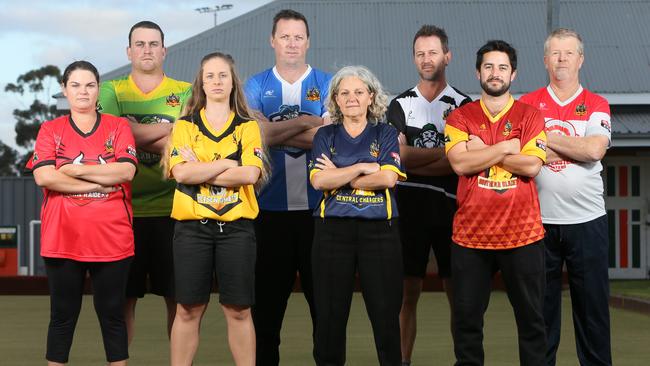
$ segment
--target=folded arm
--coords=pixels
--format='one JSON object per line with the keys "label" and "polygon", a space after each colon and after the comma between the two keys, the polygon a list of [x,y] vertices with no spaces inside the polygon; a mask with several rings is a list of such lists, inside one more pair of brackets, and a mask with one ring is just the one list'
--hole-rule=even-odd
{"label": "folded arm", "polygon": [[259,179],[261,172],[260,168],[253,166],[240,166],[227,169],[215,177],[205,182],[206,183],[217,186],[233,188],[248,185],[254,185]]}
{"label": "folded arm", "polygon": [[581,137],[565,136],[550,132],[547,136],[547,145],[553,150],[561,155],[573,160],[584,162],[595,162],[601,160],[604,156],[609,145],[609,138],[604,135],[594,135]]}
{"label": "folded arm", "polygon": [[486,145],[482,148],[468,150],[468,145],[472,143],[463,141],[456,144],[448,151],[447,156],[451,166],[455,173],[461,176],[472,175],[499,163],[508,155],[518,154],[520,151],[520,144],[519,139],[509,139],[511,140],[502,141],[490,146]]}
{"label": "folded arm", "polygon": [[110,186],[119,184],[133,180],[136,170],[136,166],[130,162],[114,162],[105,164],[91,165],[69,164],[59,167],[59,172],[60,172],[70,177],[99,184],[103,186]]}
{"label": "folded arm", "polygon": [[52,165],[46,165],[38,168],[34,170],[33,174],[36,184],[41,187],[53,191],[64,193],[77,194],[93,192],[111,193],[117,190],[119,188],[112,186],[104,186],[98,183],[88,181],[72,177],[59,171]]}
{"label": "folded arm", "polygon": [[393,188],[397,182],[398,176],[394,171],[390,170],[381,170],[374,173],[366,175],[362,175],[355,178],[350,181],[350,186],[355,189],[372,190],[379,190],[389,188]]}

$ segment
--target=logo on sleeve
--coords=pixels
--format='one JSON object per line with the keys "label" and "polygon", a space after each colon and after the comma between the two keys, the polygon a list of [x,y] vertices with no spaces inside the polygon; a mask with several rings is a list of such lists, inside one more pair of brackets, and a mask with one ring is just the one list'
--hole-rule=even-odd
{"label": "logo on sleeve", "polygon": [[177,96],[172,92],[166,99],[166,105],[170,106],[171,107],[176,107],[180,105],[180,98]]}
{"label": "logo on sleeve", "polygon": [[395,162],[398,167],[401,167],[401,159],[399,154],[395,152],[391,152],[391,156]]}
{"label": "logo on sleeve", "polygon": [[610,134],[611,132],[611,126],[609,122],[610,121],[605,120],[601,120],[601,127],[602,127],[608,131]]}
{"label": "logo on sleeve", "polygon": [[274,93],[275,91],[271,89],[270,90],[266,90],[264,93],[264,97],[275,97]]}
{"label": "logo on sleeve", "polygon": [[32,162],[35,163],[39,160],[38,156],[36,152],[33,153]]}
{"label": "logo on sleeve", "polygon": [[131,145],[128,145],[126,150],[128,154],[134,157],[136,157],[137,153],[135,147]]}
{"label": "logo on sleeve", "polygon": [[320,91],[317,87],[313,87],[308,89],[306,95],[306,99],[309,101],[320,101],[321,97],[320,96]]}
{"label": "logo on sleeve", "polygon": [[254,151],[254,155],[260,159],[263,159],[263,150],[261,148],[255,147],[253,153]]}
{"label": "logo on sleeve", "polygon": [[546,151],[546,144],[544,140],[540,139],[536,139],[536,147],[544,151]]}
{"label": "logo on sleeve", "polygon": [[179,154],[179,153],[176,147],[174,147],[171,152],[170,156],[173,157],[178,156]]}

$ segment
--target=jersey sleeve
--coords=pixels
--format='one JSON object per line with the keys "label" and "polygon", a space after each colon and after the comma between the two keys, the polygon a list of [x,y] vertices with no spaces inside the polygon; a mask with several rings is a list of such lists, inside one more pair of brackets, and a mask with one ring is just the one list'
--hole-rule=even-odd
{"label": "jersey sleeve", "polygon": [[117,116],[121,116],[121,112],[114,85],[112,81],[105,81],[100,84],[100,91],[98,99],[99,104],[101,108],[100,112]]}
{"label": "jersey sleeve", "polygon": [[606,136],[609,140],[611,146],[611,116],[610,109],[609,105],[605,99],[596,105],[594,112],[590,116],[586,127],[585,136],[602,135]]}
{"label": "jersey sleeve", "polygon": [[40,127],[34,147],[34,151],[31,158],[27,161],[26,168],[27,170],[32,171],[40,167],[50,165],[56,165],[56,145],[54,133],[50,128],[50,122],[45,122]]}
{"label": "jersey sleeve", "polygon": [[472,99],[468,96],[464,99],[463,99],[458,107],[464,106],[464,105],[472,102]]}
{"label": "jersey sleeve", "polygon": [[180,107],[181,115],[182,115],[183,111],[184,113],[185,107],[190,98],[192,94],[192,89],[191,85],[186,88],[186,90],[181,94],[180,98],[181,102],[182,103]]}
{"label": "jersey sleeve", "polygon": [[538,157],[544,162],[546,162],[546,144],[547,140],[544,128],[545,126],[545,121],[541,114],[537,109],[531,108],[532,113],[525,126],[523,126],[521,133],[521,144],[523,144],[523,148],[521,150],[521,154]]}
{"label": "jersey sleeve", "polygon": [[448,153],[451,148],[460,142],[465,142],[469,140],[468,129],[461,111],[457,109],[451,112],[446,121],[444,132],[445,138],[445,153]]}
{"label": "jersey sleeve", "polygon": [[327,74],[326,75],[325,79],[321,87],[321,117],[324,118],[329,115],[329,111],[327,109],[327,101],[329,94],[329,87],[331,80],[331,75]]}
{"label": "jersey sleeve", "polygon": [[169,149],[169,176],[173,178],[172,168],[178,164],[186,162],[180,153],[180,149],[186,146],[192,146],[192,137],[190,128],[191,124],[182,120],[180,120],[174,124],[171,136],[171,145]]}
{"label": "jersey sleeve", "polygon": [[390,102],[387,112],[386,116],[387,122],[394,126],[401,134],[406,134],[406,123],[403,109],[401,105],[397,100],[397,97]]}
{"label": "jersey sleeve", "polygon": [[123,118],[119,118],[118,126],[116,130],[116,134],[114,143],[115,149],[115,157],[117,162],[129,162],[137,166],[138,162],[136,155],[135,141],[129,124],[127,120]]}
{"label": "jersey sleeve", "polygon": [[398,175],[398,179],[403,182],[407,177],[403,169],[399,152],[398,135],[398,131],[392,126],[385,123],[382,127],[382,132],[379,143],[380,147],[380,150],[378,158],[378,162],[381,170],[389,170],[394,172]]}
{"label": "jersey sleeve", "polygon": [[262,169],[263,165],[263,157],[264,151],[262,147],[261,135],[259,127],[256,121],[247,122],[242,132],[242,137],[241,141],[242,145],[242,149],[241,162],[242,166],[254,166]]}
{"label": "jersey sleeve", "polygon": [[311,159],[309,163],[309,175],[310,179],[316,173],[321,170],[315,166],[316,162],[316,158],[320,157],[322,153],[331,159],[331,152],[329,147],[327,134],[325,131],[329,129],[324,128],[320,128],[316,133],[313,139],[312,146],[311,155]]}
{"label": "jersey sleeve", "polygon": [[261,89],[260,85],[255,78],[249,78],[245,84],[244,89],[246,98],[250,109],[255,110],[262,112]]}

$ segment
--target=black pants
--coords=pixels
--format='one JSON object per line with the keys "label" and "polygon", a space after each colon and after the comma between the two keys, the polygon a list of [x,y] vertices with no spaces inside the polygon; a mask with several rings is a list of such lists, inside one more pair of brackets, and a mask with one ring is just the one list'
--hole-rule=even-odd
{"label": "black pants", "polygon": [[401,365],[399,315],[402,299],[402,268],[401,247],[397,222],[350,219],[316,219],[312,259],[314,282],[314,296],[317,315],[314,354],[315,363],[320,366],[344,365],[346,358],[346,329],[355,282],[355,274],[358,270],[364,300],[371,323],[380,366]]}
{"label": "black pants", "polygon": [[563,265],[566,261],[569,280],[577,354],[580,365],[611,365],[610,324],[608,301],[609,297],[608,258],[608,234],[607,215],[588,222],[570,225],[545,225],[546,267],[546,288],[544,310],[548,340],[547,365],[556,365],[556,353],[560,342],[562,289],[562,275]]}
{"label": "black pants", "polygon": [[505,250],[470,249],[456,244],[452,245],[452,281],[454,290],[453,307],[454,349],[457,360],[455,366],[484,365],[483,334],[484,314],[488,306],[491,289],[491,278],[495,268],[500,269],[510,302],[513,308],[517,326],[520,364],[527,366],[542,366],[545,362],[546,338],[542,309],[545,283],[544,254],[544,243],[541,241],[518,248]]}
{"label": "black pants", "polygon": [[89,270],[93,288],[93,302],[100,324],[107,362],[115,362],[128,359],[128,341],[126,327],[124,320],[125,291],[131,258],[113,262],[81,262],[68,259],[44,258],[48,277],[51,303],[51,313],[47,339],[46,360],[54,362],[67,363],[77,321],[81,308],[84,283],[87,271]]}
{"label": "black pants", "polygon": [[313,222],[312,211],[293,211],[283,212],[261,211],[255,222],[255,232],[257,240],[257,255],[255,279],[255,304],[252,309],[252,314],[256,332],[256,365],[261,366],[277,366],[279,362],[280,333],[288,299],[292,291],[296,278],[296,274],[299,273],[301,287],[309,306],[312,319],[312,330],[314,326],[314,316],[311,259],[311,245],[313,238]]}

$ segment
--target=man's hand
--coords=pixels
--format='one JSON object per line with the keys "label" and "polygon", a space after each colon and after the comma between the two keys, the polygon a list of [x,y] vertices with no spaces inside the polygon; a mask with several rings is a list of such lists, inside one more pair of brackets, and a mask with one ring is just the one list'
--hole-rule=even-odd
{"label": "man's hand", "polygon": [[500,142],[500,144],[503,144],[506,148],[506,154],[515,155],[520,153],[521,149],[520,145],[520,141],[518,138],[515,138]]}
{"label": "man's hand", "polygon": [[467,151],[471,151],[480,150],[486,148],[487,146],[479,136],[474,135],[470,135],[468,140],[466,144]]}

